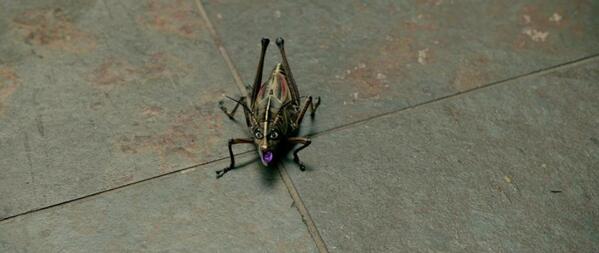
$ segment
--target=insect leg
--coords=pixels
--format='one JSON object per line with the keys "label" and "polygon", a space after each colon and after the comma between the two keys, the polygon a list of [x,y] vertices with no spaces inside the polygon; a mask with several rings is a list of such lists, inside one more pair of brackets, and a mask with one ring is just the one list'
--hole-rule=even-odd
{"label": "insect leg", "polygon": [[320,95],[318,98],[317,96],[315,100],[316,102],[311,103],[311,109],[310,107],[311,112],[310,116],[313,117],[314,117],[316,109],[318,108],[321,102]]}
{"label": "insect leg", "polygon": [[[320,96],[319,96],[312,100],[317,102],[312,102],[310,109],[311,109],[311,116],[313,117],[317,108],[318,108],[321,102],[321,100]],[[304,98],[308,98],[312,96],[301,96],[300,99]]]}
{"label": "insect leg", "polygon": [[[233,109],[229,112],[228,111],[226,107],[224,105],[224,101],[221,100],[219,103],[219,107],[231,120],[235,120],[234,117],[235,113],[238,108],[240,104],[241,103],[236,103],[236,104]],[[245,101],[246,97],[240,97],[239,101],[243,103],[245,103]]]}
{"label": "insect leg", "polygon": [[297,118],[295,122],[296,126],[299,126],[303,120],[305,113],[308,109],[309,107],[311,111],[311,117],[314,117],[315,112],[318,107],[320,104],[320,97],[318,97],[316,98],[316,102],[313,102],[313,98],[310,96],[308,96],[306,101],[304,105],[300,111]]}
{"label": "insect leg", "polygon": [[236,144],[249,143],[253,143],[253,140],[249,139],[242,138],[239,138],[235,139],[230,139],[228,143],[228,147],[230,156],[230,166],[224,169],[216,171],[217,177],[218,178],[222,177],[225,174],[229,171],[233,169],[235,165],[234,155],[232,150],[232,146]]}
{"label": "insect leg", "polygon": [[280,51],[282,58],[282,63],[284,70],[288,77],[290,84],[290,89],[291,89],[293,93],[295,98],[299,99],[299,93],[296,82],[295,81],[291,72],[284,48],[284,39],[280,37],[276,39],[276,43]]}
{"label": "insect leg", "polygon": [[260,88],[262,77],[264,63],[265,53],[267,48],[270,41],[268,38],[262,38],[261,43],[261,53],[259,62],[253,86],[252,87],[251,100],[253,101]]}
{"label": "insect leg", "polygon": [[311,140],[309,138],[303,137],[291,137],[286,140],[290,143],[298,144],[302,144],[304,145],[295,150],[293,154],[294,158],[294,162],[299,165],[300,169],[300,170],[304,171],[305,170],[305,166],[300,160],[298,156],[298,152],[307,147],[311,144]]}

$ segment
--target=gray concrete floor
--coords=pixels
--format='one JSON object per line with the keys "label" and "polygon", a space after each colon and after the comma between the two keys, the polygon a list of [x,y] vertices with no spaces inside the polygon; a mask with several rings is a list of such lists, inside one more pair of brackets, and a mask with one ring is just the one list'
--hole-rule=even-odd
{"label": "gray concrete floor", "polygon": [[[599,252],[599,32],[599,1],[460,1],[438,0],[406,1],[262,1],[194,0],[162,1],[37,1],[0,1],[0,252]],[[303,173],[290,161],[271,169],[260,166],[250,145],[236,147],[240,167],[216,181],[214,171],[228,165],[227,139],[246,136],[244,129],[224,116],[216,105],[225,95],[238,96],[253,79],[261,37],[285,37],[290,64],[302,94],[320,96],[323,102],[314,119],[305,119],[301,135],[311,135],[314,143],[300,154],[309,168]],[[273,46],[267,56],[267,71],[281,60]]]}

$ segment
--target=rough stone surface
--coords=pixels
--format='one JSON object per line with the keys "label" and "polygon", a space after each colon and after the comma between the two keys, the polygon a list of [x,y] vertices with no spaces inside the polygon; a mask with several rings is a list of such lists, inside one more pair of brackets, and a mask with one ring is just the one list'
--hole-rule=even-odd
{"label": "rough stone surface", "polygon": [[[134,185],[44,211],[13,219],[0,223],[0,252],[210,252],[316,252],[315,246],[276,171],[265,170],[255,163],[244,167],[220,180],[214,180],[214,170],[225,166],[226,162],[219,162]],[[239,161],[245,163],[251,155]]]}
{"label": "rough stone surface", "polygon": [[69,1],[37,2],[3,1],[0,11],[0,157],[0,218],[46,206],[189,166],[227,156],[226,139],[241,133],[237,126],[228,122],[216,105],[222,94],[235,94],[236,90],[229,71],[213,43],[193,3],[152,1],[146,2],[97,1],[75,2]]}
{"label": "rough stone surface", "polygon": [[[599,26],[599,19],[594,18],[599,2],[593,1],[487,1],[483,3],[472,1],[427,0],[419,1],[276,1],[204,0],[206,8],[243,79],[248,84],[253,81],[259,56],[260,38],[266,36],[272,39],[282,35],[286,40],[286,49],[292,70],[302,95],[321,96],[323,105],[319,112],[327,120],[317,120],[305,128],[305,132],[317,132],[440,97],[472,89],[483,85],[590,55],[599,53],[599,34],[591,28]],[[280,57],[276,46],[272,42],[266,63],[266,72],[270,71]]]}
{"label": "rough stone surface", "polygon": [[332,252],[594,252],[599,250],[599,141],[599,100],[595,97],[599,92],[599,60],[589,64],[479,90],[473,93],[390,115],[315,138],[311,147],[306,149],[301,156],[309,168],[309,172],[301,173],[292,164],[286,165],[317,227]]}
{"label": "rough stone surface", "polygon": [[[264,75],[281,59],[273,39],[284,36],[291,67],[302,94],[323,97],[315,119],[305,118],[301,134],[318,133],[311,146],[300,153],[309,170],[302,174],[293,163],[284,164],[330,252],[599,252],[598,175],[599,160],[598,103],[599,36],[598,1],[453,1],[449,0],[383,1],[152,0],[134,1],[96,0],[0,1],[0,252],[314,252],[316,244],[308,233],[312,220],[301,215],[278,174],[254,163],[215,181],[213,171],[226,166],[227,138],[244,137],[244,127],[229,121],[216,107],[223,94],[237,97],[240,93],[222,51],[227,52],[246,85],[253,81],[261,36],[272,38]],[[216,32],[215,38],[199,7],[203,6]],[[237,145],[236,152],[250,150],[252,145]],[[175,171],[206,163],[183,174]]]}

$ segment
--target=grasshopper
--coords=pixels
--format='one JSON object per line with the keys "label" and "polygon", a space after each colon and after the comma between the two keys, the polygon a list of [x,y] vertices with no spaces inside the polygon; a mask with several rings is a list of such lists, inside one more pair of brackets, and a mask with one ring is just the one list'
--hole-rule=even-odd
{"label": "grasshopper", "polygon": [[298,137],[299,128],[305,113],[310,108],[312,118],[320,103],[320,96],[313,100],[311,96],[304,97],[300,96],[296,83],[291,72],[285,52],[283,38],[278,37],[276,43],[282,57],[282,63],[277,63],[266,82],[262,83],[262,76],[265,54],[270,40],[266,38],[261,39],[261,54],[253,86],[247,87],[250,98],[243,96],[238,99],[228,98],[236,102],[234,108],[229,112],[222,101],[218,105],[230,119],[235,120],[234,115],[241,104],[243,109],[246,122],[251,138],[235,138],[229,140],[228,147],[230,158],[230,166],[216,172],[218,179],[235,167],[235,161],[232,146],[238,144],[255,144],[262,163],[265,167],[272,165],[284,155],[283,147],[291,145],[303,145],[293,152],[294,162],[299,165],[301,171],[305,170],[305,166],[298,157],[298,152],[312,144],[308,137]]}

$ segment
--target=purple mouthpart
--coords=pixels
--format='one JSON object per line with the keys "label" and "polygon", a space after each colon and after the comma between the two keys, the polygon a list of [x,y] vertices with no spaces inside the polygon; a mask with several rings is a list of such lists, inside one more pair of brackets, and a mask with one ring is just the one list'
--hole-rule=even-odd
{"label": "purple mouthpart", "polygon": [[273,158],[273,153],[271,151],[268,151],[264,152],[264,153],[262,158],[264,162],[268,163],[272,162]]}

